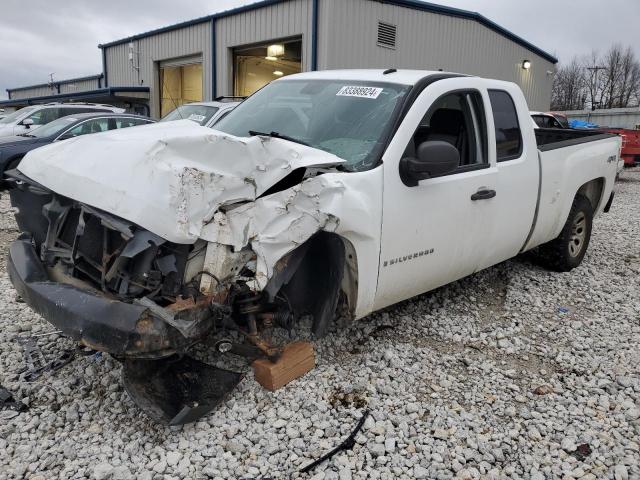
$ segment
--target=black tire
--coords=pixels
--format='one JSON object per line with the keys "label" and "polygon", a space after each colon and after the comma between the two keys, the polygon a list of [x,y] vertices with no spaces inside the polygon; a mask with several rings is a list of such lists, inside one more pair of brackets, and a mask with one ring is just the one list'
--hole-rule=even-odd
{"label": "black tire", "polygon": [[566,223],[560,235],[555,239],[540,247],[539,252],[542,260],[546,267],[557,272],[569,272],[581,264],[588,249],[591,237],[593,220],[593,208],[589,200],[581,195],[577,195],[572,206]]}

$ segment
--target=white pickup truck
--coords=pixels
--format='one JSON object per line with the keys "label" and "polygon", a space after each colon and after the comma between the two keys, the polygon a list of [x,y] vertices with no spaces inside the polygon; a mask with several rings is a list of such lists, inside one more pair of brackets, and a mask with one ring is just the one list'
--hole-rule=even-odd
{"label": "white pickup truck", "polygon": [[[589,243],[593,217],[610,208],[620,147],[620,137],[579,131],[534,129],[522,91],[513,83],[440,72],[391,70],[317,71],[276,80],[242,103],[212,130],[184,121],[104,133],[54,144],[29,153],[12,176],[17,186],[11,195],[23,236],[10,247],[9,272],[14,285],[26,302],[64,333],[92,347],[125,359],[125,374],[151,384],[147,361],[142,377],[137,359],[161,359],[182,353],[207,337],[223,335],[217,346],[220,351],[276,357],[279,350],[266,342],[260,332],[273,325],[291,328],[304,316],[312,316],[314,334],[323,335],[335,318],[356,320],[385,307],[436,288],[538,247],[550,267],[565,272],[581,264]],[[192,414],[175,419],[167,408],[164,415],[176,424],[194,418]],[[145,404],[131,379],[127,387],[141,405]],[[249,339],[254,348],[241,345],[237,338]]]}

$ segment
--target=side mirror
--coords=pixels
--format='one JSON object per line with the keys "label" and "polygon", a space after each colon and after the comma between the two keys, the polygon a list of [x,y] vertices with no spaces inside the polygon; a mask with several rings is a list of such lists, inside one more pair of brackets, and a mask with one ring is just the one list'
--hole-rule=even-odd
{"label": "side mirror", "polygon": [[26,118],[20,123],[24,126],[29,129],[34,123],[33,119],[29,118]]}
{"label": "side mirror", "polygon": [[460,163],[460,155],[458,150],[454,146],[447,142],[441,141],[427,141],[420,144],[417,149],[416,158],[410,157],[403,158],[400,163],[400,176],[404,184],[409,187],[413,187],[417,186],[419,181],[444,175],[452,172],[458,168]]}

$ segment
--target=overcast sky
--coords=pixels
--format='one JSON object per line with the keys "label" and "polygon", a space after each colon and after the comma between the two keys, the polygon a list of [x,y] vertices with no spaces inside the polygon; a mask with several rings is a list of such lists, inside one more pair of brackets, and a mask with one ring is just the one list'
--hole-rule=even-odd
{"label": "overcast sky", "polygon": [[[253,2],[245,0],[104,0],[99,2],[94,0],[2,0],[0,19],[0,98],[6,98],[6,88],[48,82],[50,72],[58,80],[100,73],[102,69],[100,52],[96,45],[160,27]],[[439,4],[477,11],[492,20],[559,58],[561,62],[569,60],[574,55],[588,54],[592,49],[606,50],[614,42],[635,46],[636,53],[640,58],[640,0],[434,0]]]}

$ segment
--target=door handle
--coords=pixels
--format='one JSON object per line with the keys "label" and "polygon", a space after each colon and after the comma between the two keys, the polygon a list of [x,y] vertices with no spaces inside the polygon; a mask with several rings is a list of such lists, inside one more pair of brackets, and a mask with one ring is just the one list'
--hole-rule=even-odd
{"label": "door handle", "polygon": [[488,200],[496,197],[497,195],[496,190],[482,189],[470,197],[472,201]]}

